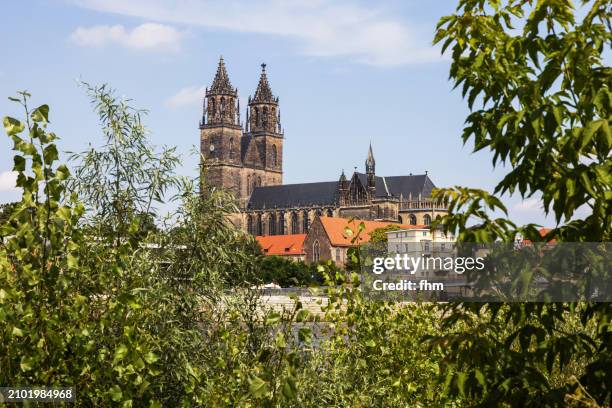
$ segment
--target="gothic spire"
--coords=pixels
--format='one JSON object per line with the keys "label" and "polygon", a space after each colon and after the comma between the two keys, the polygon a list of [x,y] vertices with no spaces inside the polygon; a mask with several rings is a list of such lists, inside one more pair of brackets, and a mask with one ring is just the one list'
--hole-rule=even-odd
{"label": "gothic spire", "polygon": [[232,86],[227,73],[224,60],[221,55],[219,62],[216,74],[212,84],[209,90],[209,94],[222,94],[235,95],[237,92]]}
{"label": "gothic spire", "polygon": [[366,162],[366,172],[371,172],[367,170],[370,169],[372,169],[372,174],[374,171],[375,161],[374,159],[372,147],[371,142],[370,144],[368,154]]}
{"label": "gothic spire", "polygon": [[261,63],[262,70],[260,78],[253,100],[257,102],[277,102],[273,95],[267,78],[266,69],[266,63]]}

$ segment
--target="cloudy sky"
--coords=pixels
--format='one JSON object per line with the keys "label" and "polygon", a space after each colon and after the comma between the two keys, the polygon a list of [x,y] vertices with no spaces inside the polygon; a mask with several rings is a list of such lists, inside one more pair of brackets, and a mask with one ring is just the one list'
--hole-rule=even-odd
{"label": "cloudy sky", "polygon": [[[110,83],[121,94],[132,98],[136,106],[151,111],[146,121],[155,145],[176,145],[183,156],[182,174],[196,176],[197,158],[189,153],[198,142],[198,131],[204,87],[211,83],[220,54],[225,58],[232,84],[238,88],[244,111],[246,97],[255,91],[262,61],[268,64],[268,76],[274,93],[280,97],[282,121],[285,131],[285,183],[337,180],[342,168],[349,172],[355,167],[362,171],[369,142],[373,145],[379,176],[428,172],[437,186],[461,185],[491,189],[504,173],[492,170],[488,152],[472,154],[470,145],[463,146],[459,137],[468,109],[448,80],[449,63],[431,43],[436,20],[454,10],[456,1],[386,0],[377,2],[334,0],[212,0],[32,0],[25,2],[13,1],[3,5],[4,22],[0,26],[0,114],[18,115],[17,108],[5,98],[24,88],[33,93],[34,104],[49,103],[53,130],[61,136],[60,148],[65,151],[78,151],[101,142],[97,120],[76,80],[81,79],[93,83]],[[4,136],[0,140],[0,202],[13,201],[18,195],[13,186],[11,142]],[[537,200],[506,199],[513,218],[520,222],[535,222],[552,225],[552,219],[545,220]]]}

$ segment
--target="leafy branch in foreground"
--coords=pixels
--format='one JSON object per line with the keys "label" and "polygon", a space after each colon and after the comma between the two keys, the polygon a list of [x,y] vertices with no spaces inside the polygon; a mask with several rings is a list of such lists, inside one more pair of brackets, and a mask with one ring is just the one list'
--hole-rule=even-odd
{"label": "leafy branch in foreground", "polygon": [[[549,240],[584,242],[610,241],[612,234],[612,158],[611,154],[612,69],[605,64],[604,56],[611,51],[612,35],[610,24],[612,9],[606,0],[580,1],[580,14],[569,0],[460,0],[455,14],[439,19],[435,40],[453,55],[450,76],[456,87],[460,87],[471,111],[463,131],[463,142],[473,141],[475,151],[489,149],[493,154],[493,167],[503,164],[512,169],[497,185],[493,194],[461,187],[435,191],[434,198],[449,204],[450,214],[434,224],[459,234],[459,240],[476,242],[513,241],[519,234],[534,241]],[[607,303],[579,304],[543,303],[483,304],[442,305],[445,316],[441,327],[446,333],[435,337],[431,344],[454,350],[445,356],[444,365],[452,374],[448,379],[448,393],[469,398],[475,406],[505,405],[510,406],[563,406],[569,403],[589,406],[610,405],[612,396],[612,378],[609,368],[612,364],[612,307]],[[541,238],[533,225],[518,227],[506,218],[491,218],[486,210],[507,212],[497,195],[519,193],[523,198],[541,195],[544,211],[554,215],[558,226]],[[581,218],[577,209],[586,209],[589,213]],[[470,216],[477,224],[468,227]],[[570,366],[575,375],[566,375]]]}
{"label": "leafy branch in foreground", "polygon": [[115,239],[126,235],[128,229],[136,220],[140,228],[146,229],[146,219],[155,216],[155,205],[162,203],[167,192],[178,184],[178,179],[174,174],[174,170],[179,161],[175,147],[165,147],[157,153],[149,142],[146,129],[142,122],[142,117],[148,112],[131,107],[129,99],[118,97],[115,91],[107,85],[95,86],[82,82],[84,87],[99,118],[104,139],[104,145],[98,148],[93,146],[81,153],[72,155],[70,159],[77,162],[70,185],[71,190],[77,191],[81,200],[87,205],[88,214],[92,222],[99,227],[112,228]]}

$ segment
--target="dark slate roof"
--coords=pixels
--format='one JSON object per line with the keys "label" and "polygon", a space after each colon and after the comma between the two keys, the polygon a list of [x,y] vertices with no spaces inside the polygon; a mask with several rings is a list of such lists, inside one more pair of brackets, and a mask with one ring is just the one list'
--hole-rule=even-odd
{"label": "dark slate roof", "polygon": [[[412,197],[416,199],[420,193],[424,197],[429,197],[432,190],[435,186],[429,177],[425,174],[421,175],[398,176],[382,177],[376,177],[376,197],[384,197],[388,195],[394,196],[399,198],[401,194],[404,199],[408,199],[409,195],[412,194]],[[367,175],[362,173],[357,173],[363,186],[367,186]]]}
{"label": "dark slate roof", "polygon": [[[256,187],[250,198],[248,206],[252,209],[258,209],[285,208],[305,206],[319,206],[336,205],[337,199],[338,181],[325,182]],[[423,197],[429,197],[432,190],[435,186],[426,174],[418,175],[383,177],[376,177],[376,197],[385,197],[389,195],[406,199],[411,195],[415,200],[420,193]],[[362,173],[356,173],[362,184],[367,186],[367,176]]]}
{"label": "dark slate roof", "polygon": [[323,206],[330,205],[335,205],[338,183],[335,181],[331,182],[326,182],[295,184],[291,184],[272,186],[264,186],[255,188],[249,200],[249,208],[255,209],[274,208],[286,208],[304,206],[319,205]]}

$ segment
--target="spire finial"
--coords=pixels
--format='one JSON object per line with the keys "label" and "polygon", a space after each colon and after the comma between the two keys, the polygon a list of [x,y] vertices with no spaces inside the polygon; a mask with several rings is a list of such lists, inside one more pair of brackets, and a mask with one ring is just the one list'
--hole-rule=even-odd
{"label": "spire finial", "polygon": [[267,64],[265,62],[261,64],[262,70],[264,72],[265,72]]}

